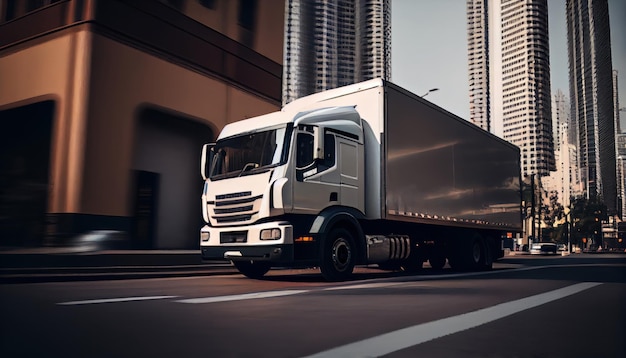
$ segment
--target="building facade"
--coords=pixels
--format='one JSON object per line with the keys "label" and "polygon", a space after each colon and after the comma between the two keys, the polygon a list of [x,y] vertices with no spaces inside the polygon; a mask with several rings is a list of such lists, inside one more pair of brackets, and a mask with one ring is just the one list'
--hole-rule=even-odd
{"label": "building facade", "polygon": [[618,183],[617,187],[618,193],[618,206],[619,211],[618,215],[622,221],[626,221],[626,133],[619,133],[616,140],[618,153],[617,162],[617,173]]}
{"label": "building facade", "polygon": [[562,184],[564,190],[569,191],[569,196],[560,196],[563,200],[560,202],[564,205],[569,202],[571,198],[579,198],[583,196],[582,187],[578,162],[578,151],[576,146],[577,140],[577,126],[571,121],[569,100],[561,90],[558,88],[553,97],[552,109],[553,125],[553,130],[558,129],[553,132],[553,136],[555,145],[555,158],[557,171],[563,171],[562,177],[565,179]]}
{"label": "building facade", "polygon": [[520,147],[522,155],[521,162],[523,176],[533,175],[547,176],[555,167],[551,106],[547,0],[518,1],[512,0],[467,0],[470,77],[470,120],[483,128]]}
{"label": "building facade", "polygon": [[285,4],[285,36],[282,103],[286,104],[295,99],[314,93],[379,77],[389,80],[391,76],[391,13],[390,0],[287,0]]}
{"label": "building facade", "polygon": [[621,108],[619,103],[618,78],[618,70],[613,70],[613,86],[614,120],[616,144],[616,153],[617,203],[617,215],[621,221],[626,221],[626,173],[624,165],[626,165],[626,135],[622,133],[620,120],[620,110],[626,110]]}
{"label": "building facade", "polygon": [[[562,131],[561,130],[562,125],[566,125],[568,129],[566,133],[564,133],[567,137],[567,143],[575,143],[576,134],[575,126],[571,126],[570,119],[570,108],[568,100],[562,90],[558,89],[553,96],[552,109],[552,121],[554,144],[555,153],[558,153],[560,147]],[[572,133],[571,127],[574,127],[573,136]]]}
{"label": "building facade", "polygon": [[224,125],[232,121],[273,111],[280,107],[284,3],[280,1],[233,1],[47,0],[43,1],[1,1],[0,6],[0,119],[4,127],[0,134],[0,178],[3,190],[0,194],[0,245],[55,245],[84,232],[107,230],[123,233],[130,247],[153,248],[197,248],[201,216],[199,204],[203,184],[198,169],[201,145],[213,141]]}
{"label": "building facade", "polygon": [[617,195],[615,133],[613,77],[608,5],[607,0],[566,0],[570,94],[572,116],[578,127],[578,143],[581,174],[587,198],[601,198],[607,206],[608,213],[613,216],[617,211]]}
{"label": "building facade", "polygon": [[470,112],[470,121],[481,128],[487,131],[491,131],[490,85],[489,74],[489,38],[490,28],[488,20],[490,19],[488,9],[491,2],[482,0],[467,0],[468,50],[468,65]]}

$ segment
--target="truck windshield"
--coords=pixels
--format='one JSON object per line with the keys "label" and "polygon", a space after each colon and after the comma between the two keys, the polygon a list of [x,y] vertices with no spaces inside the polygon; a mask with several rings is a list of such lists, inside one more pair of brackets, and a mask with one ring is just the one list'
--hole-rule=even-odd
{"label": "truck windshield", "polygon": [[242,135],[226,138],[217,142],[213,150],[213,156],[211,165],[210,178],[215,180],[224,178],[240,176],[267,170],[272,167],[285,163],[287,158],[289,138],[291,134],[291,126],[284,126],[258,132],[248,133]]}

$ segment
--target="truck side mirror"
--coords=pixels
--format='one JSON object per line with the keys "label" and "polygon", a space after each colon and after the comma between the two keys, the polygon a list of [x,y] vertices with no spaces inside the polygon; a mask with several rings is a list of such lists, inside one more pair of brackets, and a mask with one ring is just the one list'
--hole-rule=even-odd
{"label": "truck side mirror", "polygon": [[201,173],[203,180],[207,179],[210,173],[210,168],[212,161],[213,163],[214,149],[215,143],[208,144],[204,144],[202,148],[201,161],[200,165]]}
{"label": "truck side mirror", "polygon": [[323,127],[315,126],[317,127],[313,127],[313,133],[314,137],[313,144],[313,159],[324,159],[324,129]]}

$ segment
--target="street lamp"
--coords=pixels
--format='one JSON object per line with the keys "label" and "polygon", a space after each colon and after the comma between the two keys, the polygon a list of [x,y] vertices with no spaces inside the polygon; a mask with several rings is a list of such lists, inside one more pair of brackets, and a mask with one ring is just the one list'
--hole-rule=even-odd
{"label": "street lamp", "polygon": [[429,90],[423,95],[419,97],[423,98],[429,94],[429,93],[434,92],[440,90],[437,88],[433,88]]}

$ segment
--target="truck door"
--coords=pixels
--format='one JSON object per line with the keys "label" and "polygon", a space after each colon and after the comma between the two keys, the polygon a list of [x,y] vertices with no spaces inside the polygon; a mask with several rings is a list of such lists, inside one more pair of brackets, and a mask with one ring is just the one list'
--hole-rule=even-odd
{"label": "truck door", "polygon": [[313,126],[307,125],[300,125],[296,131],[296,163],[295,178],[293,186],[293,200],[294,210],[303,213],[318,213],[325,207],[339,204],[341,192],[340,181],[340,172],[336,163],[336,149],[335,136],[330,133],[324,133],[324,159],[313,159],[314,143]]}
{"label": "truck door", "polygon": [[359,168],[362,164],[359,159],[359,155],[358,154],[359,148],[358,144],[350,140],[341,137],[337,137],[337,141],[339,149],[338,154],[338,165],[340,169],[340,199],[341,205],[357,208],[362,210],[362,203],[363,201],[360,188],[362,189],[362,185],[359,184]]}

